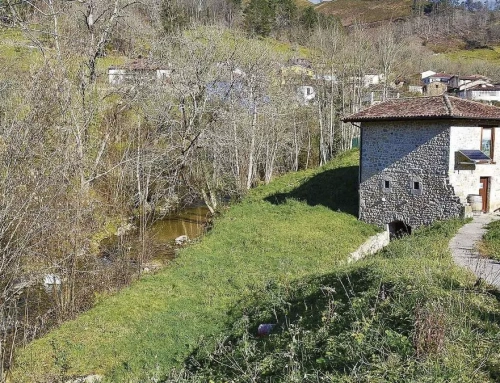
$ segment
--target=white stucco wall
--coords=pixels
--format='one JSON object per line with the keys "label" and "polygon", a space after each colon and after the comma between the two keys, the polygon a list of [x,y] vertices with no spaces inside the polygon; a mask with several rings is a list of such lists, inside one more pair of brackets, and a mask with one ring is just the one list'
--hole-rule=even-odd
{"label": "white stucco wall", "polygon": [[[450,182],[454,188],[455,193],[460,199],[462,203],[466,202],[467,194],[479,194],[480,177],[490,177],[489,188],[489,201],[488,210],[491,212],[500,207],[500,163],[494,164],[476,164],[475,170],[455,170],[455,152],[459,150],[480,150],[481,144],[481,127],[452,126],[450,130],[450,145],[449,174]],[[494,144],[494,161],[498,161],[500,154],[500,130],[496,127],[495,132],[496,138]]]}
{"label": "white stucco wall", "polygon": [[114,85],[118,85],[123,83],[126,75],[126,70],[122,69],[109,68],[108,71],[108,76],[109,84]]}
{"label": "white stucco wall", "polygon": [[471,96],[469,98],[473,100],[492,101],[500,101],[500,91],[488,91],[487,88],[484,90],[474,90],[466,93]]}

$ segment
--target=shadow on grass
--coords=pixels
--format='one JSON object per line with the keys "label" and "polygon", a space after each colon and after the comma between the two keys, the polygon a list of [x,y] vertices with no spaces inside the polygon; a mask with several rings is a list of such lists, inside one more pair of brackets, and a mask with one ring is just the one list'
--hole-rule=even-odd
{"label": "shadow on grass", "polygon": [[[273,366],[260,377],[265,378],[266,374],[277,375],[282,368],[279,364],[279,357],[292,345],[291,338],[300,339],[295,346],[303,344],[302,336],[309,334],[308,342],[316,344],[312,349],[308,349],[307,357],[302,366],[306,371],[312,371],[318,368],[316,360],[324,356],[326,350],[331,350],[326,343],[326,338],[335,339],[343,345],[345,340],[350,343],[344,346],[348,348],[356,341],[353,336],[354,327],[360,313],[366,314],[376,306],[381,292],[392,290],[388,283],[382,285],[380,273],[369,265],[357,269],[301,279],[284,289],[278,284],[271,283],[251,296],[244,297],[227,315],[233,319],[226,324],[228,331],[223,338],[219,338],[219,345],[215,347],[209,343],[201,344],[185,360],[185,368],[194,373],[202,370],[211,372],[228,380],[237,378],[238,373],[226,368],[220,363],[214,361],[224,359],[224,355],[217,350],[225,351],[232,361],[242,363],[241,357],[244,343],[251,344],[248,350],[252,349],[256,357],[249,362],[258,365],[258,360],[273,355]],[[342,358],[333,357],[327,366],[321,366],[321,373],[334,370],[340,373],[353,368],[357,362],[346,356]],[[391,320],[390,324],[399,330],[405,327],[405,334],[411,333],[407,322],[399,323],[399,319],[386,313],[383,319]],[[258,337],[259,326],[266,323],[275,325],[270,331],[277,336],[271,337]],[[357,303],[355,308],[352,303],[354,299]]]}
{"label": "shadow on grass", "polygon": [[322,205],[332,210],[344,212],[358,217],[358,166],[350,166],[336,169],[328,170],[314,176],[297,188],[287,193],[279,193],[266,197],[265,200],[273,204],[277,205],[285,203],[287,199],[294,199],[306,202],[310,206]]}

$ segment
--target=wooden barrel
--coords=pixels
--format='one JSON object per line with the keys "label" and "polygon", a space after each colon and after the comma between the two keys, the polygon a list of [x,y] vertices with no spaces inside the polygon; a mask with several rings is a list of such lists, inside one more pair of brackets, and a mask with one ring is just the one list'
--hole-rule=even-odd
{"label": "wooden barrel", "polygon": [[482,209],[483,205],[482,196],[480,195],[471,194],[467,196],[467,201],[471,206],[474,214],[478,214],[482,213]]}

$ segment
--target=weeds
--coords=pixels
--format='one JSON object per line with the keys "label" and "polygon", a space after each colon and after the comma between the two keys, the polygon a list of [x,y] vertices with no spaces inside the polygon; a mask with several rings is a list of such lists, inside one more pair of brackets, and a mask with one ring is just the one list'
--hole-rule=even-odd
{"label": "weeds", "polygon": [[415,320],[413,342],[417,358],[422,358],[433,354],[435,355],[442,351],[444,346],[445,332],[445,314],[442,306],[436,302],[432,302],[432,304],[427,307],[420,304],[415,308]]}
{"label": "weeds", "polygon": [[[454,265],[447,249],[449,240],[463,222],[449,221],[416,231],[414,235],[392,242],[386,250],[373,257],[343,267],[332,273],[298,280],[286,287],[276,284],[243,300],[233,310],[242,315],[215,348],[207,341],[195,351],[186,362],[182,377],[171,375],[164,382],[307,382],[493,382],[499,377],[499,365],[494,359],[500,355],[498,316],[500,309],[497,299],[483,290],[470,288],[474,280],[470,274]],[[276,331],[264,338],[256,337],[258,323],[276,323]]]}
{"label": "weeds", "polygon": [[482,255],[496,260],[500,260],[500,221],[493,221],[487,225],[487,232],[484,234],[483,239],[479,246],[479,250]]}

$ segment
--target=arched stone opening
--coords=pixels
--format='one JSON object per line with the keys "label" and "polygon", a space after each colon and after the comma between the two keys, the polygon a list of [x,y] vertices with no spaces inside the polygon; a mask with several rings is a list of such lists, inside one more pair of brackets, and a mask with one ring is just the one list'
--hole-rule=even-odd
{"label": "arched stone opening", "polygon": [[408,225],[402,221],[398,220],[394,220],[396,221],[390,222],[388,226],[391,239],[398,239],[411,234],[411,230],[412,230],[411,226]]}

